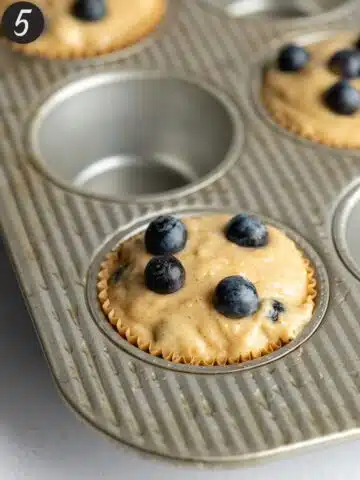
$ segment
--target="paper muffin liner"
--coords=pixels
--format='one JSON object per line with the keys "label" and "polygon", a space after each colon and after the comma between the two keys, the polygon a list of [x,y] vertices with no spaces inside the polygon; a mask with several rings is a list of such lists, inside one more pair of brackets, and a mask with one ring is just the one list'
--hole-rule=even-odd
{"label": "paper muffin liner", "polygon": [[154,18],[152,22],[148,21],[148,26],[144,28],[141,34],[134,40],[127,42],[113,40],[109,45],[102,47],[98,47],[87,42],[77,47],[63,44],[59,41],[56,49],[50,49],[45,42],[34,42],[27,44],[18,44],[5,39],[4,40],[10,47],[14,51],[30,56],[51,60],[78,60],[102,56],[121,51],[136,45],[147,38],[150,34],[154,32],[163,20],[166,13],[166,0],[163,5],[159,7],[158,11],[154,13]]}
{"label": "paper muffin liner", "polygon": [[311,133],[306,130],[302,125],[297,122],[294,122],[292,115],[290,115],[284,110],[276,106],[272,100],[272,94],[266,90],[266,85],[264,85],[262,93],[262,100],[268,112],[277,124],[287,130],[301,137],[311,141],[331,147],[345,149],[360,149],[360,140],[354,137],[352,141],[346,142],[342,142],[323,134]]}
{"label": "paper muffin liner", "polygon": [[[122,319],[115,314],[115,310],[112,307],[108,294],[108,282],[111,276],[119,266],[118,251],[111,251],[106,257],[100,268],[97,285],[98,297],[101,307],[113,328],[125,339],[131,344],[148,353],[154,356],[161,357],[168,361],[176,363],[204,366],[220,366],[224,365],[237,364],[264,356],[277,350],[292,341],[294,337],[281,338],[275,343],[269,343],[266,348],[260,350],[248,352],[237,357],[220,356],[209,361],[197,357],[182,355],[176,352],[166,350],[157,348],[148,342],[144,342],[140,337],[132,332],[131,327],[124,325]],[[313,266],[307,258],[303,255],[308,281],[308,293],[306,303],[312,304],[314,309],[317,294],[317,285],[315,273]]]}

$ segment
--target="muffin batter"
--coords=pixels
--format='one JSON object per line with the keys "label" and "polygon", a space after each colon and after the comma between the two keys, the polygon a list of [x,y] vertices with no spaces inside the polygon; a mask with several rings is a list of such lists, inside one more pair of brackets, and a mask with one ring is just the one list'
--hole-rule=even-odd
{"label": "muffin batter", "polygon": [[[358,134],[360,127],[360,111],[350,116],[340,115],[331,111],[323,101],[324,92],[341,79],[339,75],[330,70],[328,63],[331,57],[340,50],[354,48],[359,36],[351,33],[343,33],[333,37],[305,47],[310,55],[309,61],[301,71],[291,72],[281,71],[275,64],[265,73],[263,89],[263,99],[269,111],[280,125],[306,138],[335,147],[346,148],[360,148],[360,138]],[[360,77],[347,80],[354,87],[360,90]]]}
{"label": "muffin batter", "polygon": [[[98,21],[83,21],[72,14],[74,0],[36,0],[32,2],[39,6],[46,18],[46,28],[43,34],[34,42],[24,45],[12,44],[15,49],[20,50],[27,54],[43,56],[49,58],[72,58],[94,56],[112,52],[129,46],[135,43],[151,32],[160,22],[165,12],[166,0],[106,0],[106,15]],[[0,0],[0,13],[5,10],[7,6],[13,2],[9,0]]]}
{"label": "muffin batter", "polygon": [[[311,319],[316,293],[316,286],[312,268],[292,240],[276,228],[268,225],[268,245],[260,248],[244,248],[229,241],[224,234],[224,227],[231,218],[227,215],[210,215],[182,219],[187,229],[188,239],[185,248],[174,256],[182,262],[186,272],[186,281],[184,287],[172,295],[159,295],[147,289],[144,280],[144,270],[152,256],[145,251],[143,233],[124,242],[117,251],[109,254],[100,271],[98,287],[100,302],[111,323],[129,341],[144,350],[172,361],[199,364],[216,364],[235,363],[270,352],[293,339]],[[237,319],[227,318],[216,311],[212,302],[212,295],[218,283],[226,276],[241,275],[249,279],[255,285],[261,302],[259,310],[253,316]],[[274,300],[282,302],[286,310],[276,318],[271,317]]]}

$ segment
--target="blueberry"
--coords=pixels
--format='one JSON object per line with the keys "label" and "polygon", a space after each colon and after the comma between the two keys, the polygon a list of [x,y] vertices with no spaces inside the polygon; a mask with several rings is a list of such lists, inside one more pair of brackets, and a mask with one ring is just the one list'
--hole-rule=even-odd
{"label": "blueberry", "polygon": [[106,9],[105,0],[76,0],[74,4],[73,10],[73,14],[78,18],[85,21],[97,21],[102,19],[106,14]]}
{"label": "blueberry", "polygon": [[255,286],[247,279],[241,276],[232,276],[222,279],[216,288],[213,299],[213,303],[216,310],[220,313],[229,318],[239,318],[246,317],[255,313],[258,309],[260,304],[257,292]]}
{"label": "blueberry", "polygon": [[336,83],[331,87],[324,93],[324,101],[327,106],[334,112],[341,115],[351,115],[355,113],[360,107],[360,93],[346,81],[343,80]]}
{"label": "blueberry", "polygon": [[145,245],[148,252],[153,255],[172,254],[180,252],[185,246],[187,239],[187,231],[185,226],[180,219],[170,216],[160,216],[153,220],[149,225],[145,233]]}
{"label": "blueberry", "polygon": [[171,255],[164,255],[162,256],[153,257],[148,263],[145,269],[144,275],[145,279],[145,283],[148,289],[159,294],[170,294],[176,292],[184,286],[185,282],[185,270],[181,262],[175,257]]}
{"label": "blueberry", "polygon": [[285,312],[285,306],[280,301],[274,300],[273,300],[272,304],[272,308],[270,312],[269,313],[269,318],[274,322],[278,321],[279,316],[280,314]]}
{"label": "blueberry", "polygon": [[286,71],[293,72],[301,70],[308,62],[310,58],[310,54],[302,47],[298,46],[294,44],[288,44],[281,48],[278,57],[278,68],[282,71]]}
{"label": "blueberry", "polygon": [[360,52],[354,49],[345,49],[337,52],[330,58],[329,63],[329,68],[335,73],[345,78],[354,78],[360,76]]}
{"label": "blueberry", "polygon": [[268,243],[268,234],[266,226],[256,217],[246,214],[239,214],[231,219],[225,227],[225,233],[228,240],[242,247],[265,247]]}

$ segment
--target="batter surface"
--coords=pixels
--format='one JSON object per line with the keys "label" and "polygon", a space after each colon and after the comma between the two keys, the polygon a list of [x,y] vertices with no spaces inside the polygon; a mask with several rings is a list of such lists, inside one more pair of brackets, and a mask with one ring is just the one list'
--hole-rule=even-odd
{"label": "batter surface", "polygon": [[[353,48],[359,36],[351,33],[344,33],[305,47],[311,56],[309,63],[302,70],[295,72],[282,72],[274,65],[265,73],[263,89],[263,99],[267,108],[277,122],[282,126],[306,138],[335,147],[344,148],[360,148],[360,137],[358,133],[360,126],[360,111],[350,116],[339,115],[331,111],[322,100],[324,92],[335,83],[340,80],[340,76],[332,72],[328,66],[329,59],[339,50]],[[349,79],[350,84],[356,88],[360,89],[360,78]]]}
{"label": "batter surface", "polygon": [[[107,14],[103,19],[96,21],[83,21],[71,14],[74,0],[33,0],[41,9],[46,18],[47,29],[36,41],[26,45],[19,45],[13,44],[14,48],[29,54],[39,55],[50,58],[65,58],[94,56],[103,54],[127,47],[135,43],[151,32],[160,22],[165,12],[166,0],[107,0]],[[14,1],[6,0],[0,0],[0,14]]]}
{"label": "batter surface", "polygon": [[[176,362],[200,364],[217,364],[234,363],[270,352],[294,338],[310,320],[313,312],[316,286],[312,268],[291,239],[274,227],[268,226],[269,242],[267,246],[259,248],[245,248],[228,241],[224,234],[224,227],[231,217],[227,215],[211,215],[182,219],[188,230],[188,241],[183,251],[176,255],[181,261],[186,271],[186,282],[182,289],[172,295],[159,295],[147,289],[144,283],[144,269],[151,256],[145,250],[143,233],[126,241],[117,252],[110,253],[99,274],[98,292],[102,307],[114,327],[128,340],[142,349]],[[260,309],[252,316],[239,319],[229,319],[217,312],[212,303],[212,296],[216,286],[223,278],[232,275],[243,275],[255,284],[261,303]],[[276,321],[270,318],[273,300],[281,301],[286,308]]]}

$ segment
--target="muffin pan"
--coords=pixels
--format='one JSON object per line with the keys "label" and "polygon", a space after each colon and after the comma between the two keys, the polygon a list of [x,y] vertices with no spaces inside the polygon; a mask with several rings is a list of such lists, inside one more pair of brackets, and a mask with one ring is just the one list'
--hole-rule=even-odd
{"label": "muffin pan", "polygon": [[307,10],[301,6],[299,2],[293,2],[269,0],[260,0],[256,1],[242,0],[204,0],[212,6],[225,10],[223,11],[230,16],[237,17],[243,17],[247,16],[256,17],[261,17],[266,16],[274,18],[289,18],[307,16]]}
{"label": "muffin pan", "polygon": [[[357,201],[346,205],[349,186],[360,176],[359,156],[301,141],[272,127],[260,114],[250,90],[261,68],[255,57],[265,58],[271,42],[284,42],[288,35],[283,36],[267,22],[250,17],[231,18],[206,7],[204,1],[172,0],[178,8],[170,27],[147,49],[110,64],[52,62],[9,55],[5,45],[0,52],[3,71],[0,88],[1,117],[0,218],[10,252],[43,347],[59,390],[72,408],[88,422],[116,440],[168,458],[217,463],[254,461],[298,448],[357,434],[360,426],[359,332],[358,323],[360,312],[356,241]],[[224,371],[180,368],[138,354],[112,336],[94,301],[94,278],[101,256],[125,236],[135,231],[161,212],[196,212],[200,210],[252,211],[284,227],[315,263],[320,295],[312,323],[299,339],[264,359]],[[133,189],[131,168],[139,158],[156,164],[158,152],[169,154],[171,162],[165,160],[140,190]],[[345,29],[358,28],[360,9],[344,2],[332,27]],[[315,33],[310,20],[296,36]],[[116,171],[125,170],[125,185],[120,188]],[[115,121],[120,123],[127,136],[117,135]],[[324,9],[330,10],[335,3],[322,1]],[[317,32],[326,27],[318,18]],[[292,19],[281,24],[291,30]],[[107,103],[116,116],[108,116]],[[130,123],[124,122],[125,105]]]}
{"label": "muffin pan", "polygon": [[116,199],[150,201],[152,196],[167,193],[175,195],[199,188],[213,181],[237,160],[243,137],[243,130],[238,110],[226,95],[212,87],[188,79],[151,72],[118,72],[112,71],[74,79],[41,104],[30,127],[29,148],[36,163],[65,186],[71,186],[90,194]]}
{"label": "muffin pan", "polygon": [[230,16],[237,17],[245,17],[253,19],[266,20],[277,20],[281,19],[288,20],[302,19],[327,14],[338,14],[351,4],[351,1],[347,2],[339,0],[309,0],[305,1],[297,0],[202,0],[215,7],[221,9]]}
{"label": "muffin pan", "polygon": [[360,280],[360,254],[358,229],[360,218],[360,187],[358,179],[346,192],[341,198],[335,211],[333,226],[333,236],[336,247],[340,256],[351,272]]}

